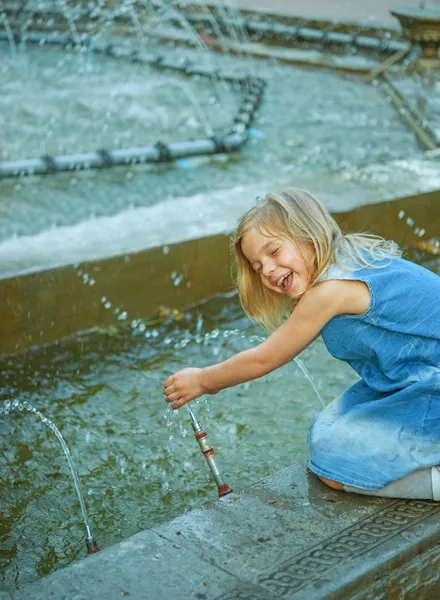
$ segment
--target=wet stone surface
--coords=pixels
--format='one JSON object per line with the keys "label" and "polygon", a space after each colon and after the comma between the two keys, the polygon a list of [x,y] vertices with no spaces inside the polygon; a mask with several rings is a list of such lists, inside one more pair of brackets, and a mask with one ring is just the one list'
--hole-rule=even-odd
{"label": "wet stone surface", "polygon": [[[187,598],[193,600],[267,600],[271,598],[287,598],[309,600],[352,597],[352,591],[362,589],[361,598],[365,600],[375,597],[368,594],[368,587],[376,580],[390,560],[402,562],[420,554],[420,542],[437,536],[440,529],[440,510],[437,503],[366,498],[361,499],[327,488],[314,476],[307,471],[304,463],[298,463],[238,493],[233,493],[217,502],[212,502],[167,524],[139,534],[18,591],[12,591],[13,600],[59,598],[86,597],[91,585],[98,586],[102,596],[110,599],[126,596],[136,599],[153,598],[158,600]],[[375,595],[383,589],[376,581]],[[343,594],[348,588],[351,592],[349,596]],[[407,578],[411,586],[414,579]]]}

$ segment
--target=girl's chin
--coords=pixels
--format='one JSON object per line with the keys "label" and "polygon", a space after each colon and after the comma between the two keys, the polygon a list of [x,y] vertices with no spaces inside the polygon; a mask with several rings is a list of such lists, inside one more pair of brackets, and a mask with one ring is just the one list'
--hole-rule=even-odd
{"label": "girl's chin", "polygon": [[298,298],[298,296],[305,292],[305,288],[299,289],[298,289],[291,287],[290,289],[284,292],[284,295],[287,297],[291,299],[296,298]]}
{"label": "girl's chin", "polygon": [[286,297],[291,297],[289,298],[295,297],[298,293],[297,291],[292,288],[290,288],[287,290],[285,290],[281,288],[275,288],[274,291],[278,294],[282,295]]}

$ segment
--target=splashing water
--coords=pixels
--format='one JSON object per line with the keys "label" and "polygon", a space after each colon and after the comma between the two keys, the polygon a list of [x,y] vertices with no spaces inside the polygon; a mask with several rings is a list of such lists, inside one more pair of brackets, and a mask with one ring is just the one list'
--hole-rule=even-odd
{"label": "splashing water", "polygon": [[25,400],[20,402],[18,399],[11,401],[4,401],[2,409],[0,406],[0,415],[7,415],[11,412],[20,412],[27,411],[32,413],[39,417],[41,421],[49,427],[55,434],[64,452],[68,462],[73,479],[76,492],[79,500],[87,535],[87,539],[88,543],[94,541],[90,526],[86,507],[81,490],[78,476],[72,457],[63,437],[58,429],[53,422],[52,422],[33,406]]}
{"label": "splashing water", "polygon": [[0,22],[2,22],[6,31],[7,36],[10,44],[11,51],[15,54],[17,53],[17,49],[16,44],[14,39],[14,35],[12,31],[8,20],[6,14],[3,13],[0,17]]}
{"label": "splashing water", "polygon": [[310,383],[314,390],[323,407],[325,408],[325,404],[322,397],[310,376],[305,366],[302,362],[298,357],[295,357],[294,360]]}

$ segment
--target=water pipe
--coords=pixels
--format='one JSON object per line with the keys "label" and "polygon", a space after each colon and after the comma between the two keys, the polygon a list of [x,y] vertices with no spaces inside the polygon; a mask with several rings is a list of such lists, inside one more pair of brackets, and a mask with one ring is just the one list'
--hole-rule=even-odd
{"label": "water pipe", "polygon": [[195,437],[206,460],[217,485],[219,498],[232,492],[232,490],[226,482],[224,482],[216,465],[214,457],[215,453],[214,449],[210,445],[207,440],[208,434],[203,429],[190,407],[187,404],[191,418],[191,423]]}
{"label": "water pipe", "polygon": [[146,163],[157,163],[170,161],[191,156],[210,155],[239,150],[246,140],[245,134],[234,131],[220,138],[215,137],[185,142],[178,142],[166,144],[159,141],[155,145],[144,147],[109,150],[104,149],[72,155],[49,156],[48,155],[33,159],[24,159],[0,163],[0,178],[39,174],[44,175],[52,174],[63,171],[70,171],[82,169],[102,169],[120,165],[130,165]]}
{"label": "water pipe", "polygon": [[[145,56],[136,51],[131,51],[105,42],[103,46],[93,45],[93,51],[103,53],[114,58],[121,58],[151,65],[160,69],[170,69],[188,76],[194,75],[212,77],[240,85],[243,95],[240,107],[229,128],[221,134],[197,140],[164,144],[161,140],[152,146],[109,150],[105,149],[60,156],[45,155],[37,158],[23,159],[0,163],[0,179],[10,177],[19,177],[29,175],[48,175],[63,171],[70,171],[84,169],[102,169],[119,165],[123,166],[131,164],[169,162],[190,156],[209,155],[239,151],[247,140],[248,131],[251,126],[262,99],[267,82],[259,77],[241,76],[217,70],[197,68],[189,61],[166,60],[160,56]],[[25,40],[38,42],[43,40],[49,43],[65,44],[72,40],[71,36],[57,33],[46,36],[36,32],[27,32]],[[14,33],[14,40],[20,41],[20,34]],[[0,31],[0,41],[7,35]],[[82,41],[87,42],[87,35]]]}
{"label": "water pipe", "polygon": [[[231,28],[239,28],[245,35],[246,41],[268,41],[292,44],[305,42],[314,45],[333,45],[345,48],[353,48],[368,52],[379,52],[383,54],[393,54],[407,47],[407,42],[400,39],[394,39],[395,35],[394,29],[379,31],[379,35],[373,36],[369,33],[370,27],[334,20],[329,23],[319,19],[291,19],[285,23],[264,21],[264,16],[245,14],[232,18],[220,13],[226,7],[219,5],[218,9],[202,13],[198,9],[181,12],[170,8],[166,20],[169,24],[173,24],[189,33],[191,38],[195,38],[194,33],[203,28],[203,33],[215,36],[224,47],[225,42],[222,38],[223,31],[230,33]],[[50,18],[65,17],[63,13],[50,6],[16,6],[16,4],[5,2],[2,6],[3,13],[10,19],[19,19],[22,15],[47,22]],[[84,27],[84,22],[111,22],[123,25],[133,23],[132,17],[100,8],[99,10],[78,9],[75,13],[75,26],[79,32]],[[165,6],[165,2],[157,3],[149,1],[148,5],[155,9]],[[13,22],[13,27],[18,24]],[[33,32],[28,30],[26,34]]]}

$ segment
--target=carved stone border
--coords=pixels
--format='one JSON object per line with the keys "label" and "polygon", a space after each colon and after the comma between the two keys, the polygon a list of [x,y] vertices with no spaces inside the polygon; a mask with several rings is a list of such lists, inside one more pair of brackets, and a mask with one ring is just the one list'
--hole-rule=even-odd
{"label": "carved stone border", "polygon": [[398,534],[440,511],[440,505],[427,501],[399,500],[386,507],[344,529],[334,536],[315,545],[304,552],[288,559],[281,563],[277,569],[268,575],[261,575],[256,583],[263,587],[261,596],[256,592],[239,588],[225,595],[220,596],[218,600],[260,600],[266,596],[265,592],[269,591],[271,597],[282,597],[292,594],[313,581],[317,580],[333,568],[348,560],[358,557],[383,543]]}

